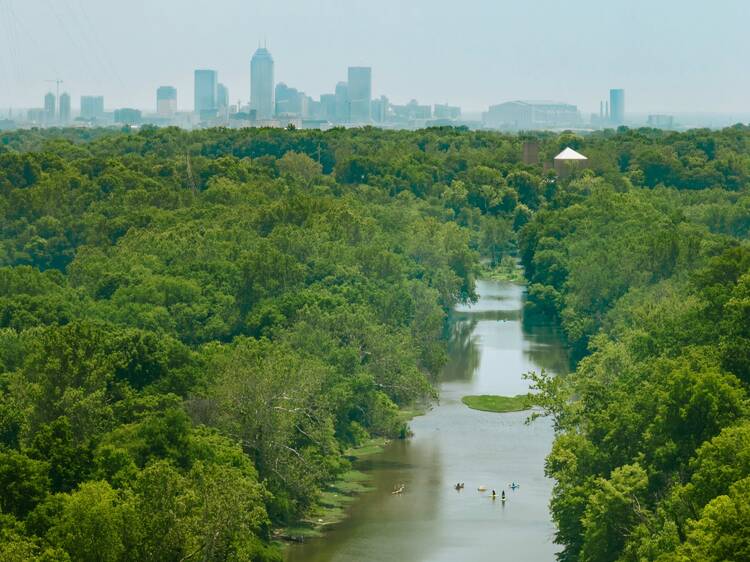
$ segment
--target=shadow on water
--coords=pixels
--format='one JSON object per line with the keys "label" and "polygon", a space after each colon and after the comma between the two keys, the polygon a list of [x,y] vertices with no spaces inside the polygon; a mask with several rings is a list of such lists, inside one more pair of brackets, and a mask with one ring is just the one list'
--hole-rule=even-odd
{"label": "shadow on water", "polygon": [[[547,317],[538,313],[531,313],[527,311],[523,314],[521,324],[525,340],[527,341],[528,347],[525,352],[529,360],[541,369],[561,375],[568,374],[573,368],[573,360],[567,347],[562,344],[564,336],[558,324]],[[526,305],[526,299],[524,294],[524,309]]]}
{"label": "shadow on water", "polygon": [[477,323],[476,319],[454,320],[451,324],[450,338],[447,348],[448,359],[438,378],[439,381],[469,380],[479,366],[480,353],[474,333]]}

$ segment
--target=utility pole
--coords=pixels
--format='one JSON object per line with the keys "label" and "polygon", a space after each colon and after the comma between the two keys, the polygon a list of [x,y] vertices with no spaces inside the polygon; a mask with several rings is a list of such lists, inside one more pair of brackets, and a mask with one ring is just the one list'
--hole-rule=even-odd
{"label": "utility pole", "polygon": [[64,81],[60,79],[53,80],[48,80],[45,82],[52,83],[56,83],[56,117],[59,121],[60,115],[60,86]]}

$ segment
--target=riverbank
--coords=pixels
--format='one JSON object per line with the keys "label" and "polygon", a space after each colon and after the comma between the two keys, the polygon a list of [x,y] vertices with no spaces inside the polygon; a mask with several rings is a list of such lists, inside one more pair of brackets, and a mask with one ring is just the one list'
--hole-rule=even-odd
{"label": "riverbank", "polygon": [[[296,543],[302,543],[309,539],[322,537],[328,529],[345,520],[349,506],[362,494],[373,491],[372,476],[357,469],[357,464],[365,458],[382,453],[393,440],[377,437],[368,440],[358,446],[345,450],[344,455],[351,464],[353,468],[343,473],[322,492],[316,506],[303,518],[294,525],[274,529],[273,538],[283,547]],[[400,411],[401,420],[406,427],[400,439],[408,439],[411,433],[407,424],[416,417],[425,414],[431,406],[426,405],[407,408]]]}
{"label": "riverbank", "polygon": [[[460,399],[467,395],[517,396],[530,390],[522,373],[543,368],[556,373],[566,372],[567,354],[555,326],[540,320],[523,319],[525,287],[515,283],[481,280],[477,283],[479,302],[470,306],[459,306],[451,318],[448,362],[438,377],[439,403],[430,411],[412,421],[413,438],[388,442],[383,451],[361,458],[354,467],[369,477],[365,485],[373,490],[346,505],[344,520],[325,529],[324,537],[290,545],[286,550],[287,562],[391,562],[395,560],[442,562],[461,560],[488,562],[496,560],[498,543],[510,560],[553,560],[557,547],[552,542],[554,531],[548,507],[553,483],[544,476],[544,461],[555,435],[549,419],[541,419],[526,425],[527,412],[512,412],[496,415],[470,409]],[[476,491],[480,485],[500,490],[515,480],[523,484],[503,505]],[[405,484],[404,494],[392,495],[393,487]],[[459,492],[454,489],[455,482],[465,482],[465,489]]]}

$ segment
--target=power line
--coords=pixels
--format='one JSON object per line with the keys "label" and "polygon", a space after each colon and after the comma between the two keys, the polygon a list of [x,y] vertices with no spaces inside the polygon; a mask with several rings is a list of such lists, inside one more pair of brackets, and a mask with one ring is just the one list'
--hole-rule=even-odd
{"label": "power line", "polygon": [[[80,0],[76,0],[76,5],[83,21],[79,26],[83,31],[83,33],[88,33],[87,39],[92,47],[91,51],[95,53],[102,67],[118,84],[122,92],[126,93],[129,91],[126,87],[116,67],[112,62],[109,56],[105,45],[101,40],[96,27],[92,22],[86,10],[81,3]],[[69,12],[76,18],[76,10],[71,7]]]}
{"label": "power line", "polygon": [[[11,0],[0,0],[0,24],[3,28],[3,34],[7,39],[7,59],[8,57],[7,71],[10,77],[11,67],[17,81],[20,82],[21,78],[20,71],[17,61],[19,60],[17,48],[18,38],[17,28],[14,24],[14,19],[10,17],[10,9],[6,4]],[[0,49],[5,53],[5,49]]]}

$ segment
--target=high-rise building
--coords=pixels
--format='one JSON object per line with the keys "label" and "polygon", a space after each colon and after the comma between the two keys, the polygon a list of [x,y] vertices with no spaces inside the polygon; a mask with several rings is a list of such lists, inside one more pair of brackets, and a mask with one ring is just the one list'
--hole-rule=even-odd
{"label": "high-rise building", "polygon": [[56,96],[51,91],[45,95],[44,101],[45,121],[48,123],[53,123],[56,119]]}
{"label": "high-rise building", "polygon": [[325,120],[322,105],[319,100],[314,100],[311,96],[304,95],[303,108],[303,119],[317,120],[321,121]]}
{"label": "high-rise building", "polygon": [[323,94],[320,96],[321,114],[321,118],[332,122],[336,120],[336,98],[335,94]]}
{"label": "high-rise building", "polygon": [[371,100],[372,96],[371,79],[371,67],[348,67],[348,74],[349,120],[354,123],[369,123],[371,120]]}
{"label": "high-rise building", "polygon": [[66,124],[70,122],[71,118],[71,99],[70,95],[66,92],[60,95],[59,104],[59,119],[61,123]]}
{"label": "high-rise building", "polygon": [[345,82],[340,82],[336,85],[335,92],[335,121],[341,123],[349,122],[350,118],[350,107],[348,89],[348,84]]}
{"label": "high-rise building", "polygon": [[279,116],[301,116],[303,112],[303,103],[304,93],[300,92],[295,88],[288,87],[285,83],[281,82],[275,86],[275,114]]}
{"label": "high-rise building", "polygon": [[609,106],[610,112],[610,120],[613,125],[622,125],[625,121],[625,93],[624,89],[610,89],[610,102]]}
{"label": "high-rise building", "polygon": [[219,110],[222,114],[228,112],[229,106],[229,90],[224,84],[220,83],[217,86],[217,106]]}
{"label": "high-rise building", "polygon": [[269,51],[264,48],[258,48],[251,59],[251,96],[250,105],[251,109],[256,111],[257,119],[263,120],[272,118],[275,111],[274,92],[274,61]]}
{"label": "high-rise building", "polygon": [[81,118],[88,120],[95,120],[103,118],[104,114],[104,98],[101,96],[81,96]]}
{"label": "high-rise building", "polygon": [[157,114],[162,117],[171,117],[177,112],[177,89],[171,86],[162,86],[157,89]]}
{"label": "high-rise building", "polygon": [[194,109],[196,113],[203,114],[209,114],[217,111],[218,77],[218,73],[214,70],[199,69],[194,72]]}
{"label": "high-rise building", "polygon": [[382,96],[378,99],[373,99],[371,103],[371,116],[373,120],[377,123],[383,123],[387,120],[388,112],[390,106],[390,102],[386,96]]}

